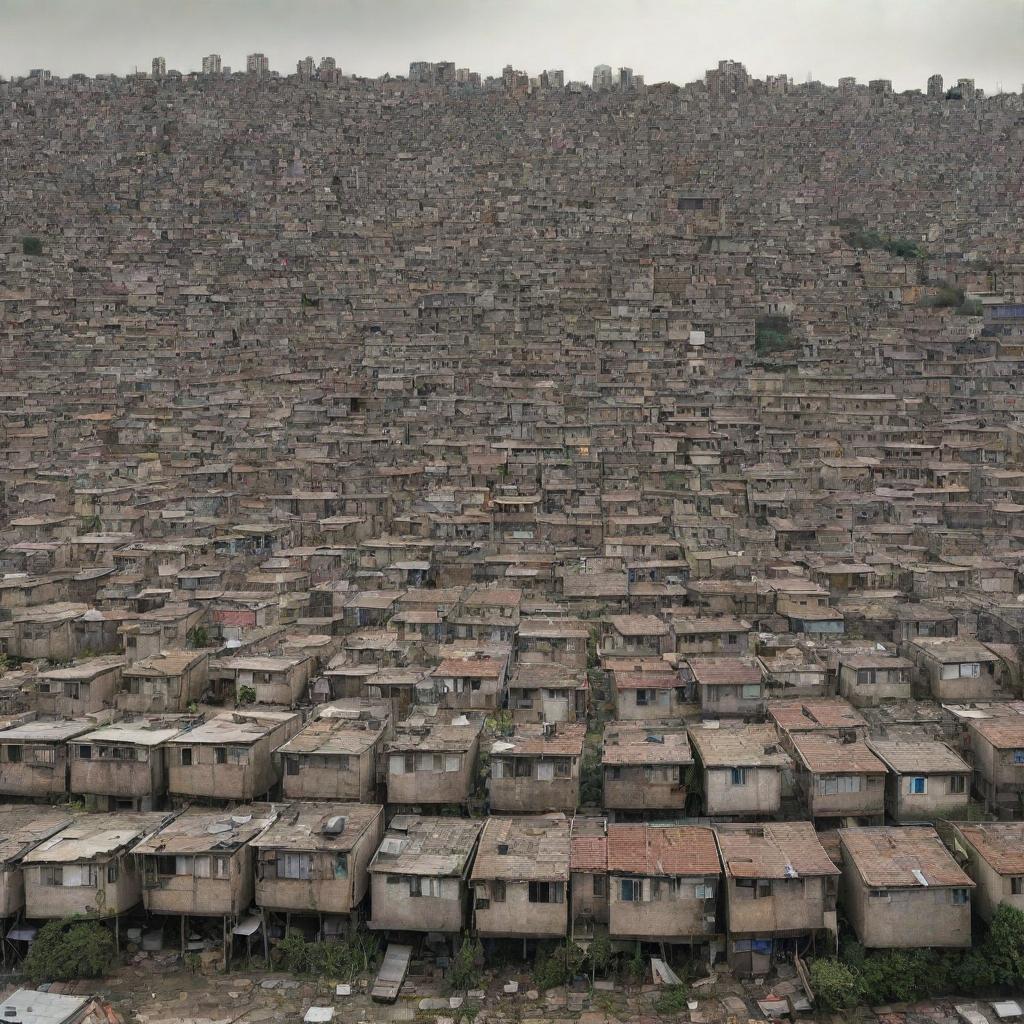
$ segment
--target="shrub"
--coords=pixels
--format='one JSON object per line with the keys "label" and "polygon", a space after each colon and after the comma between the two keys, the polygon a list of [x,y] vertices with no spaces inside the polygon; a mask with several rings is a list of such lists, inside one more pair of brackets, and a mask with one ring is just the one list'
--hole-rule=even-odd
{"label": "shrub", "polygon": [[596,974],[606,975],[611,964],[613,955],[610,938],[602,932],[595,935],[588,950],[588,955],[592,966]]}
{"label": "shrub", "polygon": [[834,1012],[852,1008],[857,1005],[860,995],[860,986],[858,976],[854,969],[841,961],[829,958],[814,960],[810,965],[809,973],[817,1007],[825,1011]]}
{"label": "shrub", "polygon": [[483,957],[483,947],[479,939],[474,941],[470,936],[466,935],[451,962],[448,973],[447,979],[449,987],[455,991],[466,991],[480,987],[482,975],[479,965]]}
{"label": "shrub", "polygon": [[30,256],[38,256],[42,255],[43,249],[41,241],[38,238],[27,236],[22,239],[23,254]]}
{"label": "shrub", "polygon": [[682,1013],[687,1007],[688,992],[686,986],[681,984],[667,987],[660,992],[654,1004],[654,1011],[662,1016],[667,1016]]}
{"label": "shrub", "polygon": [[109,931],[97,922],[79,917],[50,922],[41,928],[23,963],[23,971],[35,986],[48,981],[63,981],[101,977],[109,973],[116,960],[115,942]]}
{"label": "shrub", "polygon": [[757,319],[755,326],[755,354],[762,355],[789,350],[798,346],[791,339],[791,325],[789,320],[786,316],[772,315]]}
{"label": "shrub", "polygon": [[197,626],[187,632],[186,640],[190,648],[196,649],[208,647],[210,642],[207,629],[203,626]]}
{"label": "shrub", "polygon": [[283,970],[296,974],[306,974],[329,977],[349,981],[370,970],[375,964],[379,955],[379,941],[376,935],[369,933],[359,933],[347,940],[324,942],[306,942],[301,933],[291,929],[275,946],[275,954]]}
{"label": "shrub", "polygon": [[994,914],[988,935],[981,948],[981,952],[992,965],[998,984],[1016,988],[1024,982],[1024,912],[1003,902]]}
{"label": "shrub", "polygon": [[252,686],[246,685],[239,686],[237,699],[239,704],[246,705],[255,703],[256,699],[256,691]]}
{"label": "shrub", "polygon": [[581,971],[586,959],[586,952],[576,944],[560,945],[549,951],[538,950],[534,971],[534,980],[537,988],[542,991],[570,983]]}

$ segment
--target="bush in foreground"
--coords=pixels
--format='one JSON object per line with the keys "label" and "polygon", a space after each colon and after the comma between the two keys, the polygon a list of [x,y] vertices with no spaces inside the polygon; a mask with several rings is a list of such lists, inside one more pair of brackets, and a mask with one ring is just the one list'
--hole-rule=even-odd
{"label": "bush in foreground", "polygon": [[104,926],[95,921],[75,917],[48,923],[41,928],[23,964],[23,971],[35,986],[46,982],[98,978],[108,974],[116,962],[116,949],[113,936]]}

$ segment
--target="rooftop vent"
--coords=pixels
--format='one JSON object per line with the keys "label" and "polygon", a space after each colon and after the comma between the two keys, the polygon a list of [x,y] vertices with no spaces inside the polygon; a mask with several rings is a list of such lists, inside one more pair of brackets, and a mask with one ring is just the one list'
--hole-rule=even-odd
{"label": "rooftop vent", "polygon": [[500,855],[507,855],[509,852],[509,845],[503,842],[497,843],[497,853]]}

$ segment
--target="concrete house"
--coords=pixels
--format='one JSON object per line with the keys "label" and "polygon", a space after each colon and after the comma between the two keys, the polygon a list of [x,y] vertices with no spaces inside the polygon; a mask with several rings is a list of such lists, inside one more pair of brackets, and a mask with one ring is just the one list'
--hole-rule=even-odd
{"label": "concrete house", "polygon": [[662,660],[651,664],[646,661],[629,667],[620,663],[611,672],[616,715],[617,721],[659,721],[679,718],[689,701],[686,682],[679,672]]}
{"label": "concrete house", "polygon": [[836,910],[837,883],[840,872],[829,857],[810,822],[777,822],[756,825],[736,823],[714,826],[724,872],[724,896],[728,964],[741,975],[761,975],[771,970],[776,953],[805,948],[807,937],[824,939],[825,947],[834,949],[838,930]]}
{"label": "concrete house", "polygon": [[[256,853],[256,902],[263,910],[298,915],[313,914],[323,921],[323,915],[347,917],[357,914],[369,888],[368,867],[378,848],[384,832],[384,807],[378,804],[300,801],[283,808],[277,820],[250,842]],[[337,927],[327,930],[337,934]]]}
{"label": "concrete house", "polygon": [[25,722],[0,731],[0,795],[39,799],[40,800],[68,793],[68,741],[96,728],[97,721],[89,717],[67,720],[37,720]]}
{"label": "concrete house", "polygon": [[623,656],[659,656],[672,650],[673,646],[672,630],[668,623],[654,615],[629,614],[631,615],[610,615],[604,621],[600,648],[605,652]]}
{"label": "concrete house", "polygon": [[837,661],[838,687],[839,695],[855,707],[872,707],[887,702],[911,699],[913,684],[912,676],[913,661],[881,652],[857,652],[839,654]]}
{"label": "concrete house", "polygon": [[240,701],[244,686],[255,692],[255,703],[291,707],[307,699],[308,685],[315,668],[314,658],[304,655],[287,657],[256,656],[224,658],[213,661],[210,666],[210,673],[235,701]]}
{"label": "concrete house", "polygon": [[78,816],[73,823],[39,845],[23,858],[26,913],[27,918],[64,918],[78,913],[105,918],[116,917],[135,906],[142,897],[142,877],[130,852],[136,844],[150,835],[168,820],[169,814],[160,812],[140,813],[121,812]]}
{"label": "concrete house", "polygon": [[862,740],[837,738],[820,732],[803,732],[790,736],[795,766],[795,787],[805,813],[813,820],[835,818],[854,819],[863,824],[880,824],[884,818],[886,766]]}
{"label": "concrete house", "polygon": [[22,863],[25,856],[43,842],[51,838],[74,821],[73,815],[65,811],[32,805],[8,805],[0,805],[0,895],[0,918],[9,919],[18,916],[25,907],[25,890]]}
{"label": "concrete house", "polygon": [[914,819],[954,819],[965,816],[968,808],[972,773],[970,766],[946,744],[937,740],[869,740],[867,744],[875,755],[883,761],[889,771],[885,785],[885,806],[888,817],[897,823]]}
{"label": "concrete house", "polygon": [[929,694],[935,700],[949,702],[992,699],[998,690],[997,670],[1000,659],[987,647],[978,641],[966,638],[919,638],[904,643],[902,653],[916,665],[916,677],[922,693]]}
{"label": "concrete house", "polygon": [[570,936],[576,942],[590,942],[595,936],[599,928],[607,928],[609,917],[608,870],[607,849],[607,820],[602,816],[575,815],[570,823],[570,884],[569,888],[570,908]]}
{"label": "concrete house", "polygon": [[476,783],[476,770],[484,716],[477,712],[463,713],[429,707],[413,708],[408,718],[396,725],[394,735],[384,746],[386,773],[387,803],[406,806],[453,804],[465,806],[472,796]]}
{"label": "concrete house", "polygon": [[344,800],[371,803],[376,797],[382,769],[383,746],[391,731],[390,705],[382,702],[352,699],[321,706],[316,718],[280,747],[278,752],[283,766],[282,792],[286,799]]}
{"label": "concrete house", "polygon": [[430,695],[431,700],[446,708],[459,709],[494,710],[503,704],[505,695],[507,659],[488,657],[481,655],[466,658],[446,657],[431,671],[429,677],[433,691]]}
{"label": "concrete house", "polygon": [[749,644],[750,622],[732,616],[725,615],[713,617],[679,618],[671,620],[675,637],[675,650],[683,659],[704,655],[726,655],[743,656],[747,654]]}
{"label": "concrete house", "polygon": [[86,660],[74,665],[40,672],[38,679],[38,709],[41,714],[63,717],[74,717],[99,711],[114,705],[115,696],[120,688],[125,660],[117,656],[105,656]]}
{"label": "concrete house", "polygon": [[368,924],[371,929],[393,933],[427,932],[451,935],[453,941],[466,928],[470,897],[469,874],[483,825],[481,821],[446,817],[424,817],[417,815],[399,815],[394,818],[369,866],[372,914]]}
{"label": "concrete house", "polygon": [[750,817],[777,815],[781,805],[782,773],[793,764],[782,748],[777,731],[770,725],[719,726],[694,726],[689,729],[690,742],[695,754],[705,813],[711,815]]}
{"label": "concrete house", "polygon": [[524,663],[520,662],[510,676],[508,684],[508,706],[516,722],[579,722],[586,718],[589,689],[587,678],[584,670],[555,663]]}
{"label": "concrete house", "polygon": [[[987,808],[1009,816],[1019,816],[1024,805],[1024,716],[1015,715],[969,720],[970,753],[973,757],[974,783]],[[5,734],[0,732],[0,743]]]}
{"label": "concrete house", "polygon": [[172,798],[247,802],[263,797],[277,785],[281,777],[275,752],[301,728],[301,716],[293,712],[264,710],[241,710],[222,713],[168,741],[168,793]]}
{"label": "concrete house", "polygon": [[542,817],[489,817],[484,825],[471,875],[474,897],[475,931],[482,938],[560,939],[568,933],[568,884],[570,877],[570,820],[561,815]]}
{"label": "concrete house", "polygon": [[196,722],[196,718],[168,716],[118,721],[68,740],[70,772],[69,792],[85,797],[89,808],[107,812],[124,810],[153,811],[166,795],[168,771],[168,742]]}
{"label": "concrete house", "polygon": [[[249,804],[226,810],[213,811],[191,808],[179,814],[134,847],[133,852],[142,872],[144,905],[148,913],[225,918],[225,933],[252,904],[254,893],[254,851],[250,843],[276,820],[278,811],[270,805]],[[183,920],[182,933],[187,928]]]}
{"label": "concrete house", "polygon": [[491,746],[489,796],[491,809],[497,813],[514,813],[537,814],[554,811],[574,813],[579,803],[581,762],[586,729],[584,724],[559,725],[546,723],[542,725],[520,725],[511,737],[495,739]]}
{"label": "concrete house", "polygon": [[976,885],[942,844],[934,828],[922,826],[840,829],[839,836],[843,864],[842,897],[845,913],[862,945],[871,948],[965,947],[971,944],[971,891]]}
{"label": "concrete house", "polygon": [[946,842],[976,885],[973,896],[974,908],[984,921],[990,922],[1000,904],[1004,902],[1024,912],[1024,822],[959,822],[951,825],[952,838]]}
{"label": "concrete house", "polygon": [[694,657],[687,660],[683,672],[687,667],[692,677],[692,684],[704,718],[732,717],[751,720],[763,717],[765,702],[765,686],[762,672],[757,660],[735,657]]}
{"label": "concrete house", "polygon": [[849,702],[842,698],[811,697],[797,700],[770,700],[766,709],[767,720],[774,723],[779,730],[783,745],[792,754],[792,738],[798,734],[808,732],[818,732],[841,739],[852,738],[862,740],[867,736],[868,722]]}
{"label": "concrete house", "polygon": [[117,696],[117,706],[122,711],[138,714],[180,713],[186,711],[189,705],[199,701],[208,685],[209,673],[209,656],[207,652],[188,650],[168,650],[134,662],[124,669],[121,692]]}
{"label": "concrete house", "polygon": [[544,617],[524,617],[520,621],[516,639],[518,659],[525,663],[550,662],[568,669],[584,670],[587,665],[587,646],[590,633],[586,623],[579,619]]}
{"label": "concrete house", "polygon": [[674,730],[633,723],[608,723],[604,729],[601,765],[603,776],[603,805],[616,821],[641,819],[646,816],[667,817],[684,813],[694,763],[688,736],[681,725]]}
{"label": "concrete house", "polygon": [[721,869],[714,831],[706,827],[639,824],[610,824],[607,833],[607,848],[609,887],[609,937],[613,940],[677,943],[695,945],[707,942],[717,933],[717,906]]}

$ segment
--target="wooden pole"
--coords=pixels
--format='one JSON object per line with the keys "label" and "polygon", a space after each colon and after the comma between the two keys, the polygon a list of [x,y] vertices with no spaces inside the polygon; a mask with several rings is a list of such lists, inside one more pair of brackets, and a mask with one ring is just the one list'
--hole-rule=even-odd
{"label": "wooden pole", "polygon": [[228,971],[229,960],[228,949],[228,934],[227,915],[224,915],[223,920],[223,949],[224,971],[226,974]]}
{"label": "wooden pole", "polygon": [[266,913],[265,909],[261,908],[261,926],[263,937],[264,959],[269,965],[269,941],[268,937]]}

